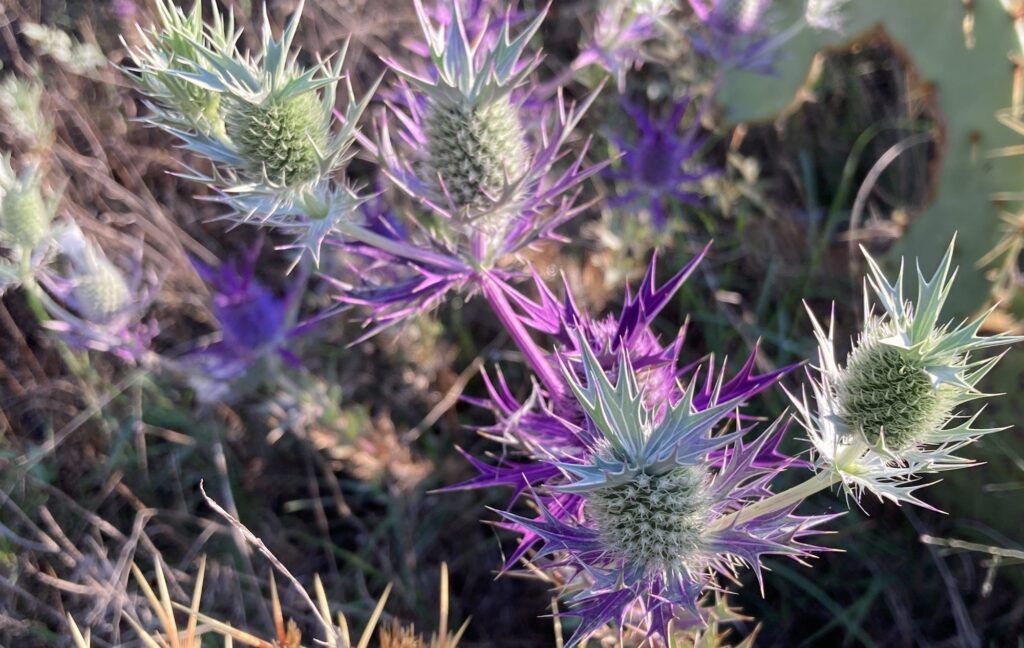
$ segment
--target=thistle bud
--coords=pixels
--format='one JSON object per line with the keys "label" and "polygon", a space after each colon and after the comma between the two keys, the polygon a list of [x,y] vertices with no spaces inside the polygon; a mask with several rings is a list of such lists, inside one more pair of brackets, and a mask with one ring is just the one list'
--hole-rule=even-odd
{"label": "thistle bud", "polygon": [[434,182],[439,177],[457,208],[486,207],[490,201],[486,197],[498,195],[509,182],[518,178],[527,171],[529,160],[524,134],[516,110],[508,97],[502,96],[492,102],[475,105],[459,102],[434,102],[427,116],[426,130],[429,161]]}
{"label": "thistle bud", "polygon": [[605,546],[610,548],[631,564],[640,565],[651,570],[665,570],[685,563],[700,552],[708,509],[705,478],[702,470],[695,466],[676,466],[661,474],[639,473],[626,483],[604,486],[587,493],[586,514],[591,518]]}
{"label": "thistle bud", "polygon": [[49,235],[52,218],[52,211],[43,198],[38,182],[32,178],[9,188],[3,195],[0,201],[0,223],[7,239],[12,243],[26,250],[32,250]]}
{"label": "thistle bud", "polygon": [[762,17],[769,4],[769,0],[690,0],[690,4],[699,19],[721,31],[732,34],[740,34],[752,32],[758,27]]}
{"label": "thistle bud", "polygon": [[307,92],[302,94],[283,98],[271,96],[260,103],[235,101],[225,115],[228,135],[238,148],[239,153],[249,165],[248,172],[258,177],[265,173],[270,180],[288,186],[316,179],[321,170],[322,154],[327,148],[329,140],[329,114],[324,111],[316,92]]}
{"label": "thistle bud", "polygon": [[96,254],[91,260],[90,267],[80,278],[74,289],[75,300],[83,316],[96,323],[105,323],[126,309],[132,301],[132,294],[124,275],[107,259]]}
{"label": "thistle bud", "polygon": [[846,367],[837,381],[836,386],[840,416],[850,429],[862,433],[873,446],[884,445],[891,450],[900,451],[914,445],[930,432],[941,427],[950,416],[953,403],[949,393],[950,389],[936,384],[921,363],[904,350],[883,343],[884,332],[866,335],[850,353]]}

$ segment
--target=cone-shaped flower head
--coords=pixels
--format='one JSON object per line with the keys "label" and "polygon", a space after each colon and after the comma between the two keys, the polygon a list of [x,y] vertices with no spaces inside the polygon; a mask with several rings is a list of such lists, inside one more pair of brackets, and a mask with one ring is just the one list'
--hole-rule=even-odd
{"label": "cone-shaped flower head", "polygon": [[43,302],[53,319],[45,324],[57,332],[72,346],[115,354],[127,362],[141,362],[146,360],[150,342],[157,332],[156,324],[142,320],[157,292],[158,281],[154,275],[143,271],[140,257],[133,260],[132,273],[126,273],[111,261],[97,243],[84,235],[76,223],[69,223],[60,232],[57,241],[61,256],[68,262],[67,272],[44,276],[41,281],[48,291]]}
{"label": "cone-shaped flower head", "polygon": [[0,244],[28,251],[33,250],[49,236],[55,211],[55,204],[44,199],[40,185],[40,177],[34,168],[27,168],[19,177],[12,169],[9,157],[0,158]]}
{"label": "cone-shaped flower head", "polygon": [[513,103],[512,93],[535,67],[537,59],[523,65],[519,60],[528,42],[541,26],[543,11],[513,40],[508,19],[498,38],[470,43],[459,4],[453,1],[451,7],[453,19],[446,25],[435,26],[420,0],[416,0],[416,6],[434,67],[435,78],[429,79],[397,69],[422,95],[426,102],[424,117],[427,157],[422,163],[421,175],[424,181],[435,185],[437,196],[448,196],[457,209],[469,211],[471,218],[483,211],[498,208],[514,210],[520,198],[508,192],[512,185],[519,183],[528,169],[529,155],[517,105]]}
{"label": "cone-shaped flower head", "polygon": [[235,210],[231,218],[265,224],[297,232],[300,246],[315,253],[337,220],[347,218],[361,202],[347,186],[334,184],[333,176],[351,157],[350,148],[355,138],[355,126],[370,97],[356,102],[351,87],[347,86],[349,102],[338,130],[333,129],[335,96],[345,52],[307,69],[298,64],[298,53],[292,50],[303,6],[301,2],[279,38],[274,40],[265,6],[261,50],[257,53],[239,53],[231,16],[224,18],[216,10],[213,27],[203,24],[199,4],[188,15],[170,6],[160,6],[161,24],[149,32],[142,47],[132,51],[137,67],[129,71],[155,104],[152,122],[182,139],[188,149],[213,161],[213,174],[192,173],[189,178],[211,185],[218,193],[218,199]]}
{"label": "cone-shaped flower head", "polygon": [[133,299],[127,279],[121,271],[109,261],[98,247],[88,246],[72,261],[76,265],[75,272],[78,278],[74,287],[75,299],[83,315],[91,320],[102,323],[110,320],[130,306]]}
{"label": "cone-shaped flower head", "polygon": [[32,167],[25,168],[20,175],[13,171],[10,156],[0,156],[0,296],[9,288],[19,285],[35,276],[39,278],[48,271],[47,265],[51,258],[56,229],[53,222],[59,202],[57,193],[45,199],[37,170]]}
{"label": "cone-shaped flower head", "polygon": [[958,324],[940,322],[942,308],[953,286],[956,271],[952,271],[953,242],[930,280],[918,269],[918,293],[916,301],[904,300],[902,265],[895,283],[890,283],[877,263],[864,251],[869,267],[867,282],[883,309],[878,315],[870,311],[866,288],[864,328],[843,364],[836,362],[831,329],[827,331],[811,316],[819,347],[817,377],[812,383],[814,407],[804,398],[793,400],[816,448],[818,468],[836,473],[851,494],[859,496],[865,489],[887,499],[925,505],[914,495],[919,475],[973,465],[971,461],[954,454],[983,435],[999,430],[973,427],[978,414],[968,416],[959,410],[961,405],[987,396],[976,389],[979,382],[1002,356],[978,359],[974,354],[980,350],[1010,344],[1022,339],[1002,334],[985,337],[977,335],[986,316]]}

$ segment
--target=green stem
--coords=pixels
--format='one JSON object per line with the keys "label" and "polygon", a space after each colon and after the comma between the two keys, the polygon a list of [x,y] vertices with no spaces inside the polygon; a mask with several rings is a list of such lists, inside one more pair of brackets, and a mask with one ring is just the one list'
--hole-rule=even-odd
{"label": "green stem", "polygon": [[841,481],[841,474],[836,471],[818,473],[813,477],[791,488],[749,505],[714,521],[708,529],[712,531],[720,531],[730,527],[740,525],[751,520],[789,507]]}

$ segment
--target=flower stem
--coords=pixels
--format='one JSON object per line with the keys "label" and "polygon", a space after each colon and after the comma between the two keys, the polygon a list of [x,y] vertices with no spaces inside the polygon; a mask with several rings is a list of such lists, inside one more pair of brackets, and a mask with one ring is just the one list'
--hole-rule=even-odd
{"label": "flower stem", "polygon": [[504,326],[524,356],[531,367],[551,396],[559,396],[563,394],[563,388],[556,369],[530,335],[526,328],[517,316],[498,282],[486,270],[479,274],[479,284],[486,300],[495,314]]}
{"label": "flower stem", "polygon": [[470,270],[467,266],[450,257],[390,239],[353,223],[345,222],[340,222],[335,226],[339,232],[351,238],[398,257],[446,269],[460,272]]}
{"label": "flower stem", "polygon": [[808,497],[837,483],[843,479],[838,471],[819,472],[813,477],[791,488],[749,505],[716,520],[709,527],[709,531],[720,531],[732,526],[740,525],[751,520],[789,507],[797,504]]}

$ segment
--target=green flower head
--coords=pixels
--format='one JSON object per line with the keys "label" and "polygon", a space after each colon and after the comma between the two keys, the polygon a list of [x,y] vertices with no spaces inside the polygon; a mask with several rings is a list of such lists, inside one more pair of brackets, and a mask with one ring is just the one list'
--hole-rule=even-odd
{"label": "green flower head", "polygon": [[854,496],[868,490],[884,498],[927,506],[914,495],[919,475],[964,467],[973,463],[954,453],[981,436],[1001,430],[974,427],[978,415],[961,412],[962,405],[988,396],[977,389],[978,384],[1003,356],[976,358],[978,352],[1024,339],[1001,334],[985,337],[977,335],[988,313],[969,321],[940,323],[941,310],[952,288],[956,274],[952,267],[954,247],[952,241],[930,280],[917,268],[918,289],[916,301],[903,298],[904,273],[902,263],[896,281],[891,284],[877,263],[864,251],[869,267],[867,282],[883,310],[872,314],[865,295],[865,320],[862,332],[843,363],[836,361],[831,326],[827,332],[811,315],[819,347],[817,375],[811,386],[815,407],[805,397],[793,399],[803,426],[808,430],[818,456],[818,468],[834,472]]}

